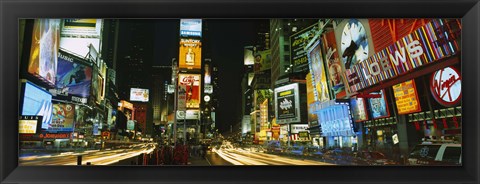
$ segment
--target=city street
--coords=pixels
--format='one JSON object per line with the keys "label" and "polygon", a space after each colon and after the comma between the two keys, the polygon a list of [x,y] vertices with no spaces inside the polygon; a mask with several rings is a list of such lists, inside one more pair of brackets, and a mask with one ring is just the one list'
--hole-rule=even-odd
{"label": "city street", "polygon": [[130,148],[122,149],[93,150],[91,150],[79,153],[71,152],[65,152],[58,154],[48,154],[40,156],[27,156],[19,158],[19,163],[21,166],[40,165],[77,165],[77,156],[82,155],[82,166],[89,162],[92,165],[111,165],[123,160],[137,156],[144,153],[148,154],[154,151],[156,145],[149,143],[143,143],[141,144],[133,144]]}
{"label": "city street", "polygon": [[251,149],[236,148],[234,149],[214,149],[214,152],[219,156],[230,163],[234,165],[333,165],[333,164],[322,162],[311,160],[295,159],[277,155],[269,154],[264,153],[255,151],[251,151]]}

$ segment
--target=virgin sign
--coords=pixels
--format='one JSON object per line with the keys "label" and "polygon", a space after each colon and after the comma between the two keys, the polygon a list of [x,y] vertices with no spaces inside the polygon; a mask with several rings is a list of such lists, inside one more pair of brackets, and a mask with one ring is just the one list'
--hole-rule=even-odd
{"label": "virgin sign", "polygon": [[432,94],[436,101],[443,105],[448,107],[456,105],[460,101],[461,97],[461,76],[457,69],[450,67],[445,68],[437,71],[432,75],[430,83],[430,87]]}

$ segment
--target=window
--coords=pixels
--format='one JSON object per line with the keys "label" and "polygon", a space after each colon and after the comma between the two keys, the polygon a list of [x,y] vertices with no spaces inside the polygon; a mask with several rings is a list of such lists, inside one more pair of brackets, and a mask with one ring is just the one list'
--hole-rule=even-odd
{"label": "window", "polygon": [[459,164],[459,162],[461,154],[461,147],[446,147],[442,160],[444,162],[452,163],[455,164]]}

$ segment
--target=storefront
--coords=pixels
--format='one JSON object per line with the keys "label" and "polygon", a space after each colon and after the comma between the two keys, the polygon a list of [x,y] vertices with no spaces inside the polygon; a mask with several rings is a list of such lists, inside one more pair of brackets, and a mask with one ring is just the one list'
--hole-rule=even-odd
{"label": "storefront", "polygon": [[[317,114],[321,129],[321,135],[325,141],[323,146],[326,148],[357,148],[358,142],[357,133],[353,130],[355,130],[354,123],[352,119],[349,102],[342,100],[332,100],[322,103],[316,103],[314,112]],[[317,138],[318,140],[322,140],[321,138]]]}
{"label": "storefront", "polygon": [[[397,39],[392,45],[382,48],[376,48],[376,53],[365,60],[351,66],[345,73],[348,83],[348,88],[354,98],[362,98],[377,101],[373,103],[365,101],[366,111],[370,117],[365,117],[359,125],[361,125],[364,144],[363,148],[378,150],[390,150],[400,149],[401,154],[408,154],[410,149],[425,140],[442,141],[461,143],[461,73],[460,44],[461,23],[459,19],[433,19],[415,29],[409,28],[410,32]],[[388,113],[381,114],[383,107],[378,105],[381,100],[378,95],[381,90],[384,94],[385,109]],[[380,45],[374,42],[375,46]]]}

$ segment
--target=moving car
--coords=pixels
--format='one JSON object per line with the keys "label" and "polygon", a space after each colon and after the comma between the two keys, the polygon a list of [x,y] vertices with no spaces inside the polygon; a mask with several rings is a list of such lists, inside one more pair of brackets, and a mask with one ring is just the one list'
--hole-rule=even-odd
{"label": "moving car", "polygon": [[355,164],[360,165],[397,165],[398,163],[394,161],[387,158],[383,153],[376,151],[360,151],[355,154]]}
{"label": "moving car", "polygon": [[281,147],[280,141],[273,140],[275,141],[269,141],[266,146],[266,149],[267,153],[279,153],[283,152],[283,149]]}
{"label": "moving car", "polygon": [[293,147],[290,151],[291,154],[299,156],[303,156],[304,154],[304,147],[302,146],[293,146]]}
{"label": "moving car", "polygon": [[462,162],[461,157],[462,153],[462,149],[461,144],[447,143],[440,143],[424,142],[424,143],[417,145],[412,151],[409,156],[408,161],[408,165],[461,165]]}

